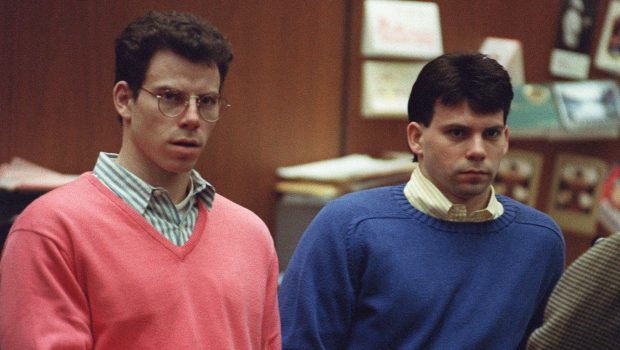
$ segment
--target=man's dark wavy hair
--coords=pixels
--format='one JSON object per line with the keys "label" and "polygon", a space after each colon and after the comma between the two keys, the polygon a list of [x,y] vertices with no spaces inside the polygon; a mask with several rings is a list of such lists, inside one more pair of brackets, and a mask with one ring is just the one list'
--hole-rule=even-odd
{"label": "man's dark wavy hair", "polygon": [[150,11],[127,25],[116,40],[115,45],[116,60],[115,65],[115,83],[119,81],[126,81],[133,93],[137,94],[144,81],[146,72],[153,55],[160,50],[167,49],[195,63],[203,63],[217,66],[220,76],[220,90],[221,90],[233,56],[230,42],[221,34],[219,30],[206,21],[188,13],[180,13],[174,12],[164,13]]}

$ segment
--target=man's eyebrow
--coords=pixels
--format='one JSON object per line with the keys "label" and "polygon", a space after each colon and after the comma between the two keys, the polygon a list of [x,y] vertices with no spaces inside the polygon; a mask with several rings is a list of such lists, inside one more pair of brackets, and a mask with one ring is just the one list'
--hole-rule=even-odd
{"label": "man's eyebrow", "polygon": [[450,124],[440,125],[441,130],[442,129],[461,128],[465,128],[467,129],[472,128],[466,124],[458,123],[448,123]]}

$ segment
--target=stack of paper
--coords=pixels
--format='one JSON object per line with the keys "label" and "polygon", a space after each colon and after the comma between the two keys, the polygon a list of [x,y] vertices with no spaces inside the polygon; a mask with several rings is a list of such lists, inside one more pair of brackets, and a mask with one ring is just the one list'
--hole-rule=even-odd
{"label": "stack of paper", "polygon": [[75,179],[79,175],[68,175],[60,173],[38,165],[18,157],[14,157],[10,162],[6,163],[0,164],[0,189],[11,191],[21,190],[22,191],[47,191],[63,185]]}
{"label": "stack of paper", "polygon": [[414,166],[409,155],[386,159],[378,158],[373,158],[367,155],[353,154],[347,156],[298,165],[278,168],[276,173],[280,179],[276,185],[276,191],[284,193],[295,193],[312,195],[324,197],[335,197],[343,194],[368,188],[405,182],[409,177]]}

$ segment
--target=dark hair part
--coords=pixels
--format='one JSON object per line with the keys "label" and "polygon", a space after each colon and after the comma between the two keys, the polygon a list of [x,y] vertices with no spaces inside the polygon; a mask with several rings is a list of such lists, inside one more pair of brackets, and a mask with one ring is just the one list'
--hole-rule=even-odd
{"label": "dark hair part", "polygon": [[167,49],[195,63],[203,63],[217,66],[220,76],[220,91],[221,89],[233,57],[230,42],[216,28],[206,21],[188,13],[179,13],[175,12],[163,13],[151,11],[136,19],[127,26],[116,40],[115,45],[116,60],[115,83],[119,81],[126,81],[133,92],[137,94],[144,81],[146,72],[154,54],[160,50]]}
{"label": "dark hair part", "polygon": [[429,127],[433,117],[435,103],[438,102],[446,106],[455,106],[466,101],[475,113],[485,114],[503,111],[505,125],[513,96],[513,92],[508,73],[497,61],[485,55],[478,53],[450,53],[437,57],[424,66],[413,85],[408,102],[408,114],[410,122],[417,122]]}

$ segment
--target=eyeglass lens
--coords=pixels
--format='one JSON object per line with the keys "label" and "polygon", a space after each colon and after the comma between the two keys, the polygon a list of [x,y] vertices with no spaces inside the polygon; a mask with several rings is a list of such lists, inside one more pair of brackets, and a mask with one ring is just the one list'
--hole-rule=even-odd
{"label": "eyeglass lens", "polygon": [[192,96],[179,92],[173,91],[166,91],[158,97],[160,111],[165,115],[169,117],[177,117],[181,114],[188,108],[191,99],[195,99],[195,102],[198,106],[199,113],[204,120],[213,121],[219,119],[220,109],[222,102],[225,103],[221,97],[216,95]]}

